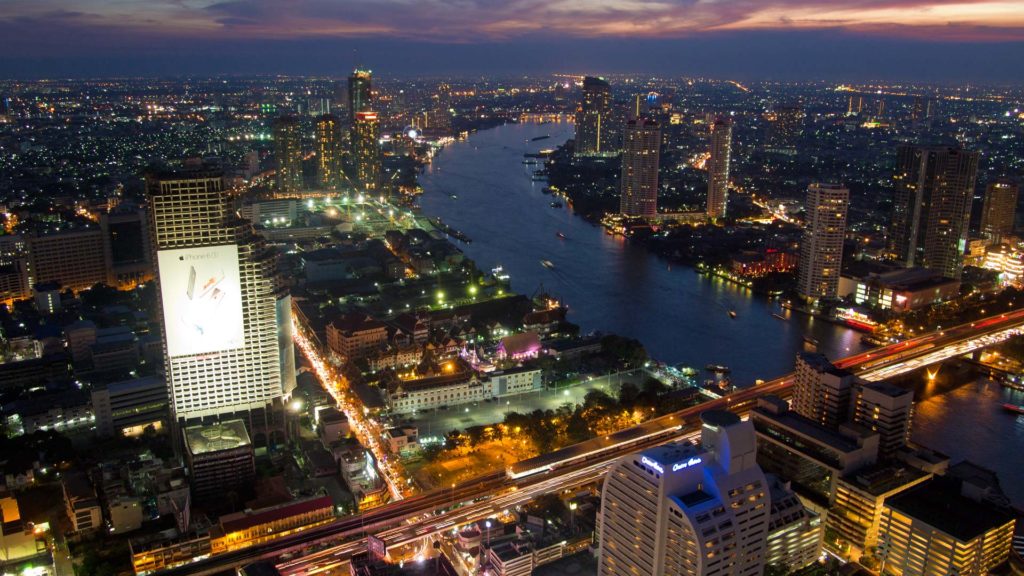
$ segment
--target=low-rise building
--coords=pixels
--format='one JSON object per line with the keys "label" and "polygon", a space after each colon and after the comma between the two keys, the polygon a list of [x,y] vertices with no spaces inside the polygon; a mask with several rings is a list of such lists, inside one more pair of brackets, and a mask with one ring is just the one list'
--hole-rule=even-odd
{"label": "low-rise building", "polygon": [[96,385],[92,392],[92,404],[96,419],[97,433],[103,436],[113,436],[119,434],[133,436],[141,434],[146,427],[151,425],[158,429],[162,428],[168,417],[168,393],[166,383],[161,376],[148,376],[140,378]]}
{"label": "low-rise building", "polygon": [[826,526],[836,535],[836,541],[825,543],[839,553],[856,560],[866,553],[870,553],[877,545],[883,505],[886,500],[911,488],[928,481],[934,475],[908,466],[882,463],[871,466],[839,479],[836,486],[836,494],[826,520]]}
{"label": "low-rise building", "polygon": [[17,500],[13,497],[0,498],[0,542],[0,567],[9,562],[13,563],[23,559],[30,558],[47,549],[45,541],[39,541],[37,534],[30,527],[22,517]]}
{"label": "low-rise building", "polygon": [[331,352],[348,361],[369,357],[384,348],[387,343],[387,328],[384,323],[362,314],[350,314],[335,320],[328,325],[326,331],[327,343]]}
{"label": "low-rise building", "polygon": [[499,397],[518,394],[540,390],[542,386],[541,370],[533,368],[514,368],[489,374],[489,380],[486,384],[485,395],[493,397]]}
{"label": "low-rise building", "polygon": [[94,531],[102,527],[102,510],[95,489],[85,473],[70,473],[65,475],[62,481],[63,494],[66,514],[71,522],[72,532],[77,533]]}
{"label": "low-rise building", "polygon": [[386,391],[388,407],[394,414],[405,414],[480,401],[484,398],[483,388],[477,374],[461,365],[456,372],[405,380],[397,379],[388,383]]}
{"label": "low-rise building", "polygon": [[211,550],[214,554],[227,552],[265,543],[284,536],[328,522],[334,518],[333,500],[328,495],[281,504],[256,510],[247,510],[220,517],[218,524],[211,529]]}
{"label": "low-rise building", "polygon": [[981,576],[989,574],[1009,557],[1015,525],[1015,517],[1008,509],[970,496],[958,479],[950,477],[937,477],[885,500],[881,514],[879,554],[883,573],[899,576],[942,576],[953,574],[964,576]]}
{"label": "low-rise building", "polygon": [[959,295],[960,280],[946,278],[933,270],[922,268],[909,268],[879,273],[870,273],[864,276],[854,276],[842,275],[840,279],[839,295],[844,296],[852,296],[855,304],[868,306],[900,313],[918,309],[932,304],[954,299]]}
{"label": "low-rise building", "polygon": [[170,568],[191,562],[196,558],[211,555],[211,540],[209,534],[202,534],[195,532],[180,533],[172,528],[159,533],[142,536],[129,541],[133,567],[137,576],[145,576],[159,570]]}

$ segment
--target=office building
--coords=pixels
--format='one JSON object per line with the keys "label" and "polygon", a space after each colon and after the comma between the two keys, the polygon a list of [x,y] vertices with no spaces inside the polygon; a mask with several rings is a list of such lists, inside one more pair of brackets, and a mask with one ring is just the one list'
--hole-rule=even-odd
{"label": "office building", "polygon": [[726,214],[728,195],[731,149],[732,121],[728,118],[717,118],[711,126],[710,156],[707,162],[708,182],[708,188],[706,210],[707,217],[713,220],[724,218]]}
{"label": "office building", "polygon": [[766,125],[764,148],[766,152],[790,156],[796,155],[798,142],[803,133],[803,126],[805,114],[801,106],[795,105],[778,106],[771,112],[765,115]]}
{"label": "office building", "polygon": [[238,498],[251,493],[255,478],[255,464],[253,447],[243,421],[239,420],[226,420],[215,424],[190,426],[183,430],[186,460],[192,479],[192,487],[193,495],[197,501],[213,502],[219,500],[224,504],[227,493],[234,492]]}
{"label": "office building", "polygon": [[1013,233],[1019,188],[1016,182],[1006,179],[1001,179],[990,183],[987,187],[984,198],[980,229],[983,236],[992,244],[998,244]]}
{"label": "office building", "polygon": [[100,228],[102,232],[104,254],[108,275],[106,284],[123,289],[131,289],[154,278],[154,270],[149,247],[148,229],[145,210],[130,202],[122,202],[108,212],[100,213]]}
{"label": "office building", "polygon": [[576,112],[575,123],[575,154],[582,156],[607,155],[614,152],[612,142],[614,131],[612,127],[612,98],[610,84],[602,78],[584,77],[582,88],[582,96]]}
{"label": "office building", "polygon": [[[148,180],[150,234],[157,264],[163,322],[164,363],[174,422],[216,419],[227,414],[261,412],[263,416],[248,420],[264,425],[268,422],[267,408],[295,385],[284,381],[280,332],[291,324],[290,313],[278,304],[288,296],[276,277],[276,257],[247,222],[236,217],[224,189],[223,177],[219,171],[196,170],[152,174]],[[292,350],[290,342],[285,353]]]}
{"label": "office building", "polygon": [[805,206],[806,220],[800,248],[798,283],[798,293],[812,303],[822,299],[833,299],[837,297],[839,284],[846,224],[847,211],[849,204],[849,190],[839,185],[814,183],[809,186]]}
{"label": "office building", "polygon": [[757,457],[759,465],[766,473],[775,474],[791,483],[793,490],[816,511],[824,513],[834,498],[838,479],[877,462],[879,435],[851,427],[844,427],[839,430],[830,429],[790,410],[788,404],[778,396],[770,395],[759,399],[756,407],[752,410],[750,419],[757,434]]}
{"label": "office building", "polygon": [[57,282],[64,289],[69,289],[76,292],[90,288],[98,283],[106,283],[108,279],[107,264],[104,254],[104,235],[100,228],[90,228],[31,237],[27,240],[28,258],[28,276],[27,285],[32,286]]}
{"label": "office building", "polygon": [[826,517],[826,526],[835,536],[835,540],[827,544],[838,552],[855,560],[877,546],[884,502],[888,499],[930,479],[933,474],[902,464],[877,463],[839,479],[836,485],[836,495]]}
{"label": "office building", "polygon": [[814,564],[821,554],[824,530],[820,516],[806,508],[796,494],[791,490],[788,482],[781,481],[777,476],[766,474],[770,492],[771,508],[765,559],[765,565],[783,569],[787,572],[795,571]]}
{"label": "office building", "polygon": [[771,504],[767,480],[756,462],[755,436],[752,424],[729,412],[709,411],[702,414],[701,447],[686,442],[663,445],[620,459],[607,474],[603,487],[599,534],[599,576],[628,575],[759,575],[763,570]]}
{"label": "office building", "polygon": [[371,90],[372,74],[370,70],[365,70],[356,68],[348,78],[348,100],[349,118],[350,124],[354,124],[358,113],[368,111],[372,109],[372,94]]}
{"label": "office building", "polygon": [[848,419],[851,394],[856,379],[850,372],[836,367],[822,354],[803,352],[797,354],[795,370],[792,408],[797,413],[827,427],[836,428]]}
{"label": "office building", "polygon": [[879,553],[884,573],[899,576],[945,576],[953,573],[962,576],[982,576],[993,573],[993,569],[1006,561],[1010,554],[1016,519],[1010,510],[980,499],[963,488],[967,485],[952,477],[936,477],[885,501],[880,524]]}
{"label": "office building", "polygon": [[352,129],[352,153],[355,179],[360,189],[367,191],[375,191],[380,187],[381,171],[380,127],[377,112],[363,111],[357,113]]}
{"label": "office building", "polygon": [[97,434],[104,436],[124,435],[129,436],[138,436],[149,426],[159,429],[165,425],[168,417],[168,393],[166,384],[163,378],[158,376],[148,376],[140,378],[117,382],[96,384],[93,388],[91,395]]}
{"label": "office building", "polygon": [[853,394],[850,415],[853,422],[879,434],[879,454],[883,457],[892,457],[909,442],[913,409],[913,391],[882,382],[858,383]]}
{"label": "office building", "polygon": [[633,217],[654,217],[657,213],[658,180],[661,133],[658,123],[654,120],[642,119],[634,119],[627,122],[624,135],[620,187],[620,211],[623,215]]}
{"label": "office building", "polygon": [[921,266],[937,271],[947,277],[957,279],[961,276],[979,157],[979,153],[951,147],[920,147],[905,145],[899,147],[894,181],[895,193],[890,244],[890,251],[893,257],[907,267]]}
{"label": "office building", "polygon": [[296,194],[303,189],[302,160],[302,149],[301,126],[298,118],[294,116],[283,116],[274,120],[272,129],[274,141],[275,156],[277,161],[277,166],[275,177],[278,192],[282,194]]}
{"label": "office building", "polygon": [[318,181],[321,188],[332,190],[340,188],[342,184],[342,162],[341,127],[337,117],[327,113],[317,120],[317,149]]}

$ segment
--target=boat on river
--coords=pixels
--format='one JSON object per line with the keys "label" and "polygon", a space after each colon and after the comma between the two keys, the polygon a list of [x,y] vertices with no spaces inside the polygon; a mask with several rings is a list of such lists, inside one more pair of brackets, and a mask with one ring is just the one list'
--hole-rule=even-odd
{"label": "boat on river", "polygon": [[549,260],[541,260],[540,262],[543,267],[550,269],[554,269],[555,265]]}
{"label": "boat on river", "polygon": [[728,366],[713,364],[709,364],[705,366],[705,370],[712,373],[721,374],[727,374],[731,372],[731,370]]}
{"label": "boat on river", "polygon": [[1024,414],[1024,406],[1014,404],[1010,403],[1003,403],[1002,406],[1004,410],[1014,413],[1019,414]]}
{"label": "boat on river", "polygon": [[556,232],[556,234],[557,237],[563,240],[567,239],[566,235],[560,231]]}

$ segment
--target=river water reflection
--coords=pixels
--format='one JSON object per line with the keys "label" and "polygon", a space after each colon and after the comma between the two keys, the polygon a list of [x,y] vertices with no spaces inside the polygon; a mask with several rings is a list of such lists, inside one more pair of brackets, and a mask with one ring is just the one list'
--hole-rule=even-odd
{"label": "river water reflection", "polygon": [[[698,367],[715,364],[730,366],[735,384],[748,385],[758,378],[771,378],[791,371],[795,353],[803,348],[805,334],[817,340],[821,351],[834,358],[863,350],[858,332],[784,310],[776,303],[720,279],[703,277],[687,266],[673,266],[640,247],[630,245],[572,214],[569,208],[551,208],[552,198],[541,192],[546,183],[531,181],[532,172],[540,166],[525,164],[523,154],[559,145],[572,135],[572,124],[513,124],[476,133],[467,140],[447,146],[419,179],[425,190],[420,202],[426,215],[437,216],[470,236],[472,243],[461,247],[484,270],[501,264],[512,277],[513,290],[529,295],[542,288],[569,304],[569,318],[587,332],[597,330],[638,338],[656,359]],[[727,314],[730,308],[738,313],[734,320]],[[551,261],[553,268],[542,266],[541,260]]]}

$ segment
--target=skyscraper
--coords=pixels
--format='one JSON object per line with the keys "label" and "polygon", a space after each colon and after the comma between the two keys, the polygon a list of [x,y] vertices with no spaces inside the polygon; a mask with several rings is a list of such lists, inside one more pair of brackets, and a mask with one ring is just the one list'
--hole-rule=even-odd
{"label": "skyscraper", "polygon": [[765,116],[767,122],[764,147],[767,152],[794,156],[797,152],[797,144],[803,132],[803,124],[805,116],[803,109],[799,105],[778,106],[771,112]]}
{"label": "skyscraper", "polygon": [[248,223],[235,217],[220,171],[201,170],[155,173],[147,178],[150,236],[157,266],[157,277],[161,298],[162,328],[166,375],[173,419],[177,424],[216,420],[231,414],[245,415],[249,422],[267,422],[269,407],[295,386],[282,369],[286,362],[281,346],[278,323],[290,323],[290,316],[279,319],[281,303],[287,303],[287,294],[278,283],[275,273],[276,259]]}
{"label": "skyscraper", "polygon": [[656,121],[647,119],[634,119],[627,122],[624,136],[620,188],[620,212],[625,216],[654,217],[657,213],[658,179],[661,136],[660,127]]}
{"label": "skyscraper", "polygon": [[337,117],[327,113],[319,118],[317,124],[317,144],[318,180],[321,187],[327,189],[336,189],[340,187],[342,182],[341,169],[341,133],[340,124]]}
{"label": "skyscraper", "polygon": [[727,204],[731,148],[732,121],[728,118],[718,118],[712,125],[710,149],[710,157],[707,163],[708,175],[708,188],[706,212],[708,217],[712,219],[720,219],[725,217]]}
{"label": "skyscraper", "polygon": [[356,114],[355,122],[352,129],[352,151],[356,180],[361,189],[369,191],[377,190],[380,186],[381,166],[381,152],[379,142],[379,127],[378,116],[376,112],[364,111]]}
{"label": "skyscraper", "polygon": [[823,298],[833,298],[837,297],[849,199],[849,190],[839,185],[815,183],[809,186],[805,205],[806,221],[800,248],[798,291],[803,298],[813,301]]}
{"label": "skyscraper", "polygon": [[575,124],[575,151],[577,155],[602,155],[612,152],[611,138],[614,131],[611,127],[612,120],[611,91],[609,83],[605,79],[587,76],[583,82],[582,97],[576,113]]}
{"label": "skyscraper", "polygon": [[276,175],[276,183],[279,192],[285,194],[295,194],[303,189],[301,136],[299,120],[293,116],[283,116],[276,119],[273,124],[273,135],[275,143],[275,153],[278,164]]}
{"label": "skyscraper", "polygon": [[1000,179],[988,184],[984,198],[980,230],[983,236],[992,244],[999,244],[1006,236],[1013,234],[1018,194],[1018,184],[1010,179]]}
{"label": "skyscraper", "polygon": [[756,576],[763,570],[769,522],[770,498],[767,480],[756,462],[754,426],[730,412],[710,411],[702,414],[701,447],[688,442],[667,444],[622,458],[609,471],[604,482],[599,523],[599,576],[638,575],[665,576],[688,575]]}
{"label": "skyscraper", "polygon": [[348,79],[348,99],[349,117],[350,123],[355,124],[357,113],[368,111],[372,109],[371,81],[372,75],[371,71],[356,68]]}
{"label": "skyscraper", "polygon": [[920,266],[934,270],[950,278],[960,279],[979,157],[978,153],[951,147],[921,147],[905,145],[899,147],[894,178],[895,193],[890,248],[893,257],[908,267]]}

